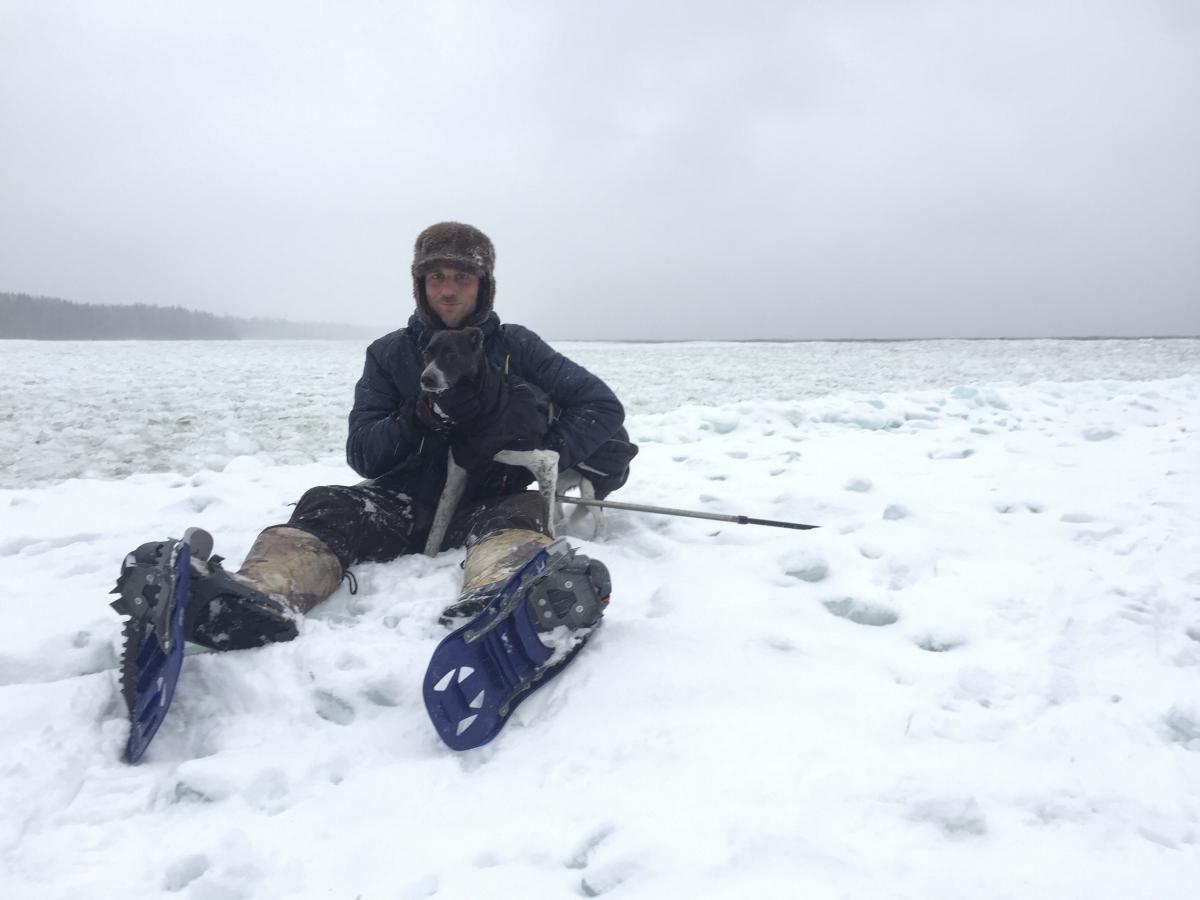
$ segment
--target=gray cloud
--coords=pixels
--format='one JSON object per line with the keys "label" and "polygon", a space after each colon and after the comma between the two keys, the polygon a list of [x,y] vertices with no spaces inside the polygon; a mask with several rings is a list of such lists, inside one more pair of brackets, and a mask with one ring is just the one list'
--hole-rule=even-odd
{"label": "gray cloud", "polygon": [[896,337],[951,335],[1194,334],[1200,331],[1200,22],[1187,2],[753,2],[744,3],[368,3],[0,3],[0,289],[92,300],[174,303],[220,312],[399,325],[411,306],[407,263],[414,234],[432,221],[455,217],[484,227],[498,244],[499,310],[553,338]]}

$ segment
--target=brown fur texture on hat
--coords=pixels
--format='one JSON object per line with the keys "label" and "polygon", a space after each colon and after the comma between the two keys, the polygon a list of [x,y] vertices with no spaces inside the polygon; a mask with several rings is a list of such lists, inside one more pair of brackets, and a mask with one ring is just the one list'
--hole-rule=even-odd
{"label": "brown fur texture on hat", "polygon": [[425,323],[436,329],[446,327],[429,306],[424,284],[424,275],[439,263],[479,275],[480,281],[476,311],[461,327],[480,325],[493,309],[495,289],[494,269],[496,254],[492,242],[482,231],[467,224],[455,222],[444,222],[433,225],[421,232],[416,240],[411,270],[418,313]]}

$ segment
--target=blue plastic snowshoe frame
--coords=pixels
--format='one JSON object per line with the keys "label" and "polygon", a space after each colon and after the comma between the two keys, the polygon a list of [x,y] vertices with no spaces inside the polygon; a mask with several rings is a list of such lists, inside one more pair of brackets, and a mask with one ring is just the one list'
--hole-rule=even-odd
{"label": "blue plastic snowshoe frame", "polygon": [[569,562],[571,551],[562,538],[537,552],[502,585],[480,614],[441,641],[433,654],[424,677],[423,694],[427,711],[440,737],[452,749],[462,751],[482,746],[496,737],[517,705],[563,670],[585,644],[590,632],[576,635],[577,643],[554,659],[555,651],[541,642],[526,601],[531,588],[553,570]]}
{"label": "blue plastic snowshoe frame", "polygon": [[144,560],[125,577],[138,579],[133,586],[120,591],[122,596],[113,606],[131,615],[124,628],[125,645],[122,663],[122,690],[128,708],[131,728],[123,759],[129,764],[137,763],[143,756],[165,718],[172,700],[184,657],[185,627],[191,575],[192,547],[187,534],[183,540],[161,542],[166,557],[149,566]]}

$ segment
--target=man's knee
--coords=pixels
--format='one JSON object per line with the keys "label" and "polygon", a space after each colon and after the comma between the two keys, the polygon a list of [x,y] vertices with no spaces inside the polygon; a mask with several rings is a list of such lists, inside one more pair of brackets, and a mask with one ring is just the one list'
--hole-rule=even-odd
{"label": "man's knee", "polygon": [[328,485],[311,488],[300,498],[288,524],[306,531],[323,540],[334,551],[345,568],[361,561],[385,561],[413,551],[412,543],[413,521],[411,504],[405,496],[393,494],[363,485]]}
{"label": "man's knee", "polygon": [[297,503],[292,515],[292,521],[335,516],[347,516],[358,509],[362,502],[354,497],[353,488],[338,485],[312,487],[305,492]]}
{"label": "man's knee", "polygon": [[472,538],[477,538],[498,531],[509,529],[518,529],[549,534],[545,508],[541,496],[536,492],[531,491],[481,500],[459,512],[452,523],[443,547],[460,546]]}

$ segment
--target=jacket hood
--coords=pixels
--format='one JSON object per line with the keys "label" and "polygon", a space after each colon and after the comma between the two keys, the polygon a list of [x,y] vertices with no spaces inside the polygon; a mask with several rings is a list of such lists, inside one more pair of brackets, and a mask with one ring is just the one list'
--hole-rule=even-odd
{"label": "jacket hood", "polygon": [[[432,326],[419,312],[411,315],[407,324],[407,330],[413,337],[419,347],[423,349],[436,331],[443,330],[445,326],[435,317],[437,324]],[[489,311],[481,322],[471,323],[483,332],[485,340],[495,334],[501,327],[500,319],[494,311]]]}

